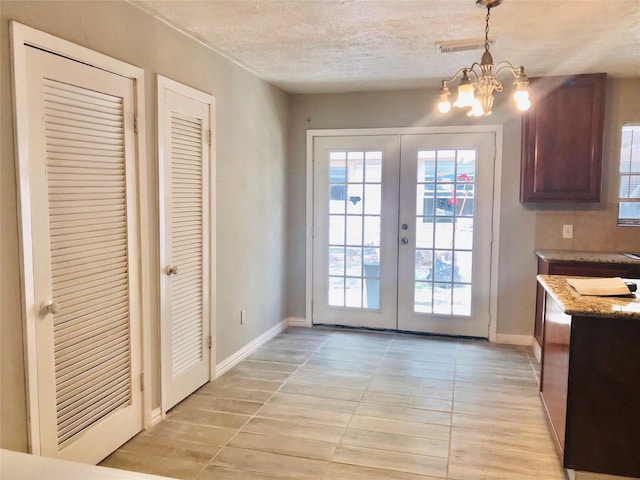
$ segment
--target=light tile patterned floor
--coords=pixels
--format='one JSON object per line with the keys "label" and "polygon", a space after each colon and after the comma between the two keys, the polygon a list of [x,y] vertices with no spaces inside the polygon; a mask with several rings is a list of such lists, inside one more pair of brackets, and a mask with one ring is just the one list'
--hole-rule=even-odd
{"label": "light tile patterned floor", "polygon": [[167,418],[148,432],[141,433],[101,463],[105,466],[186,479],[209,480],[269,480],[293,478],[335,480],[502,480],[565,480],[554,450],[537,393],[536,364],[527,348],[494,345],[487,342],[399,334],[323,329],[288,329],[217,380],[206,385],[169,412]]}

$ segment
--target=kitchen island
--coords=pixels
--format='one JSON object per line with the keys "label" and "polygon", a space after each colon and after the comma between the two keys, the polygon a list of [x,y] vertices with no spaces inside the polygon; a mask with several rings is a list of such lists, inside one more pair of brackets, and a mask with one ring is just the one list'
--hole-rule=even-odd
{"label": "kitchen island", "polygon": [[637,295],[626,297],[595,297],[579,295],[567,282],[567,275],[538,275],[538,282],[545,291],[544,308],[544,322],[540,394],[563,467],[573,470],[640,478],[640,300]]}
{"label": "kitchen island", "polygon": [[[604,277],[611,277],[640,278],[640,255],[612,252],[574,251],[564,250],[536,249],[535,252],[538,258],[538,274],[551,275],[562,275]],[[544,289],[538,284],[536,295],[536,308],[534,328],[534,335],[536,342],[534,346],[536,356],[540,362],[541,357],[543,320],[543,313]]]}

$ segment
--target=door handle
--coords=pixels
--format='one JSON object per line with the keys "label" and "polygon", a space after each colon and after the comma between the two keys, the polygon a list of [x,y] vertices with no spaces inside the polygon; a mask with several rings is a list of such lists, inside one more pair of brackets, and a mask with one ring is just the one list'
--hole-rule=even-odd
{"label": "door handle", "polygon": [[178,273],[178,267],[176,266],[168,266],[166,270],[166,274],[170,276],[173,275],[177,275]]}
{"label": "door handle", "polygon": [[404,237],[402,238],[401,238],[400,242],[403,246],[404,245],[408,244],[409,241],[408,238]]}
{"label": "door handle", "polygon": [[56,314],[60,312],[61,308],[60,304],[51,300],[46,300],[41,303],[40,309],[40,313],[44,315],[51,313],[52,314]]}

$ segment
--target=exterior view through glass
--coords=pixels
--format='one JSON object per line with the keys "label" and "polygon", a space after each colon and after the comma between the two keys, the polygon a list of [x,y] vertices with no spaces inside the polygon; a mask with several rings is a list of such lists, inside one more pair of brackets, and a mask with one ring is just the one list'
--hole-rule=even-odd
{"label": "exterior view through glass", "polygon": [[[414,313],[467,316],[471,314],[471,291],[475,196],[476,150],[418,150],[416,185],[416,231],[414,297]],[[330,151],[329,155],[329,215],[328,298],[330,306],[379,309],[380,279],[382,151]]]}
{"label": "exterior view through glass", "polygon": [[329,153],[330,170],[329,197],[329,238],[328,293],[329,305],[374,309],[379,308],[381,193],[382,151],[334,151]]}
{"label": "exterior view through glass", "polygon": [[416,236],[414,294],[414,312],[447,315],[471,315],[471,290],[474,222],[476,150],[419,150],[417,154]]}

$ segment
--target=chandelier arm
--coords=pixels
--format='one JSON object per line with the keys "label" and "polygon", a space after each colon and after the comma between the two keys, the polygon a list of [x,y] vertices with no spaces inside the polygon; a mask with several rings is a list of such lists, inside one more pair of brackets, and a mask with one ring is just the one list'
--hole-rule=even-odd
{"label": "chandelier arm", "polygon": [[452,77],[447,80],[444,80],[444,82],[448,83],[452,82],[461,74],[466,70],[468,71],[472,71],[468,68],[466,67],[462,67],[464,68],[459,69]]}
{"label": "chandelier arm", "polygon": [[468,74],[473,74],[474,80],[474,81],[478,79],[481,75],[477,72],[480,71],[481,73],[481,64],[474,62],[468,69]]}
{"label": "chandelier arm", "polygon": [[524,74],[522,67],[514,67],[510,62],[506,61],[502,61],[494,66],[494,76],[497,76],[500,72],[504,70],[508,70],[515,78],[517,78],[522,74]]}

